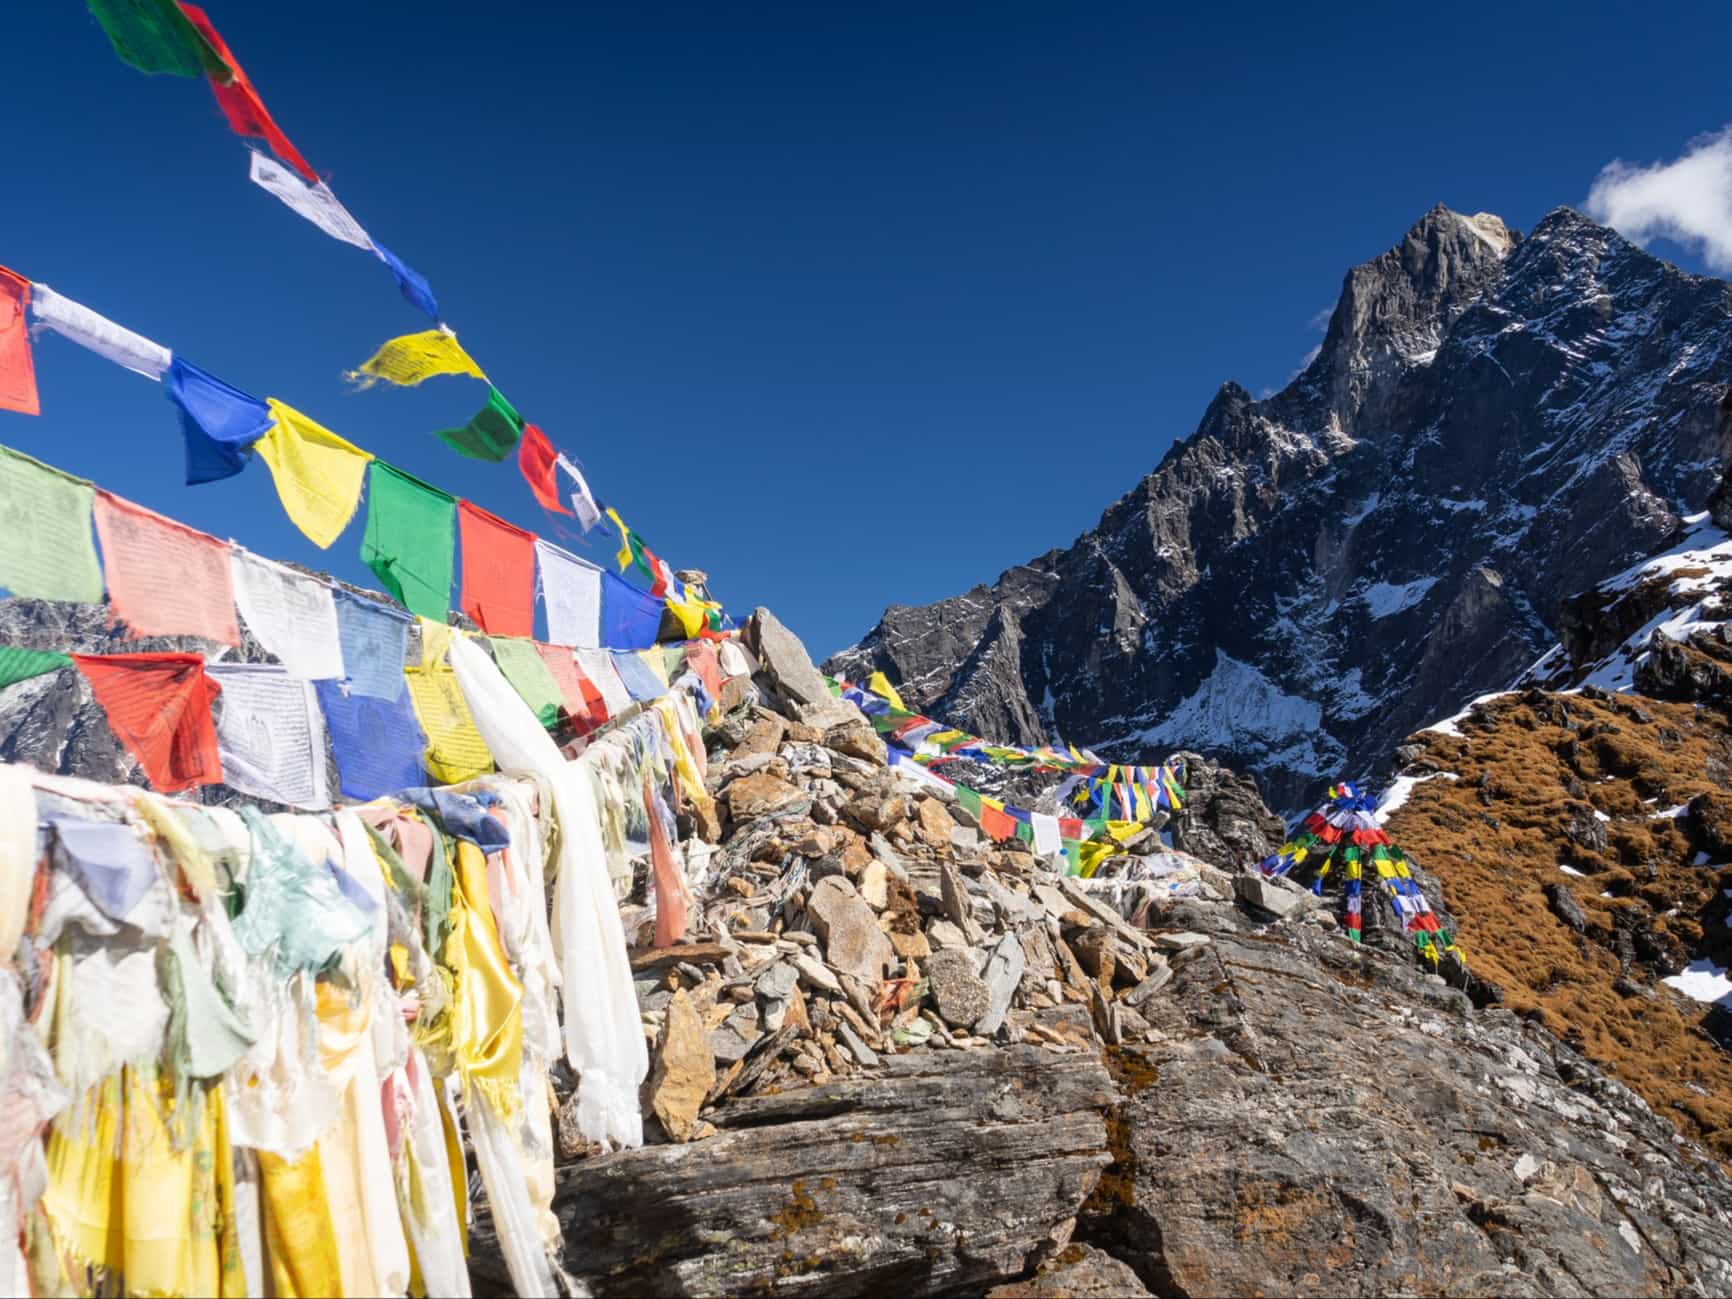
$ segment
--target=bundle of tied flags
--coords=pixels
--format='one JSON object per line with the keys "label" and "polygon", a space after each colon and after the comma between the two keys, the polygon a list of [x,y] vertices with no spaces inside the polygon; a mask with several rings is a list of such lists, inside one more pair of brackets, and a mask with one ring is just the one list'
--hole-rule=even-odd
{"label": "bundle of tied flags", "polygon": [[1324,881],[1338,854],[1344,869],[1343,903],[1345,928],[1351,941],[1360,942],[1363,930],[1362,883],[1365,865],[1369,862],[1405,933],[1411,935],[1422,956],[1435,965],[1445,953],[1461,958],[1451,934],[1443,929],[1410,872],[1403,851],[1393,843],[1375,818],[1376,799],[1364,795],[1354,783],[1344,782],[1329,787],[1326,804],[1310,813],[1302,822],[1299,833],[1258,865],[1264,877],[1287,876],[1298,870],[1309,876],[1313,892],[1321,896]]}

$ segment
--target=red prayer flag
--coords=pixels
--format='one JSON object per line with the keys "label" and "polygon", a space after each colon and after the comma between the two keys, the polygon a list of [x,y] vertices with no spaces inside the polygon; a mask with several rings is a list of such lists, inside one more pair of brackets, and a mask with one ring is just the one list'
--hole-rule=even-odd
{"label": "red prayer flag", "polygon": [[561,503],[556,476],[557,453],[544,433],[535,424],[525,424],[518,450],[518,464],[521,472],[538,502],[547,510],[569,515],[573,512]]}
{"label": "red prayer flag", "polygon": [[979,814],[980,829],[995,841],[1002,841],[1015,837],[1017,821],[1001,808],[996,808],[983,802]]}
{"label": "red prayer flag", "polygon": [[559,689],[563,705],[568,716],[578,728],[587,729],[593,725],[583,678],[577,667],[570,648],[532,641],[537,652]]}
{"label": "red prayer flag", "polygon": [[573,667],[577,673],[580,687],[586,706],[591,727],[599,726],[609,720],[609,715],[606,702],[600,690],[579,665],[574,662]]}
{"label": "red prayer flag", "polygon": [[143,770],[153,789],[170,794],[195,785],[221,783],[222,771],[212,711],[220,686],[206,674],[202,656],[176,653],[143,653],[106,656],[71,655],[89,684],[112,729]]}
{"label": "red prayer flag", "polygon": [[230,84],[224,85],[212,79],[210,83],[214,94],[232,130],[240,136],[263,138],[278,158],[297,172],[310,184],[318,184],[319,176],[276,124],[238,62],[201,7],[188,3],[180,3],[180,9],[228,67],[233,75]]}
{"label": "red prayer flag", "polygon": [[462,572],[460,608],[490,635],[533,637],[535,605],[535,536],[466,501],[458,502]]}
{"label": "red prayer flag", "polygon": [[1072,818],[1059,818],[1059,825],[1061,837],[1065,839],[1082,840],[1084,835],[1084,827],[1080,819]]}
{"label": "red prayer flag", "polygon": [[0,407],[31,415],[40,414],[26,314],[30,296],[30,281],[6,268],[0,266]]}
{"label": "red prayer flag", "polygon": [[239,646],[228,544],[100,489],[95,493],[94,521],[102,549],[104,574],[110,603],[110,624],[125,622],[133,639],[152,636],[192,635],[232,646]]}
{"label": "red prayer flag", "polygon": [[712,700],[719,700],[722,692],[722,676],[717,652],[712,644],[694,642],[687,645],[685,656],[686,662],[699,677]]}

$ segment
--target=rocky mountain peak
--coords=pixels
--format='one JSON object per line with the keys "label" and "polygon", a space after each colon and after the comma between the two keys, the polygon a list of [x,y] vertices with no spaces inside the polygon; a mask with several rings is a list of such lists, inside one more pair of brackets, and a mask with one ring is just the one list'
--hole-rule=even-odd
{"label": "rocky mountain peak", "polygon": [[1404,734],[1511,680],[1557,641],[1559,603],[1677,538],[1683,517],[1705,508],[1726,456],[1721,403],[1732,383],[1732,284],[1682,272],[1567,207],[1552,211],[1525,237],[1491,214],[1434,207],[1391,248],[1348,272],[1318,356],[1285,390],[1259,401],[1234,382],[1221,386],[1195,429],[1081,538],[964,595],[919,609],[890,610],[867,640],[831,659],[832,670],[854,677],[882,668],[914,707],[1012,743],[1065,737],[1126,761],[1191,747],[1257,773],[1272,804],[1293,810],[1333,777],[1374,777]]}

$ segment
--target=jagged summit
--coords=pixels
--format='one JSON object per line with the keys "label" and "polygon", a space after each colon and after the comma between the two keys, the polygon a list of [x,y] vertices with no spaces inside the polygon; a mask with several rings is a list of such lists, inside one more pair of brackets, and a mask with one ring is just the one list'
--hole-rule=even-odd
{"label": "jagged summit", "polygon": [[1256,770],[1275,803],[1294,809],[1342,771],[1372,776],[1408,731],[1511,679],[1556,640],[1558,603],[1666,544],[1719,480],[1718,404],[1732,381],[1732,285],[1680,271],[1570,208],[1553,209],[1525,236],[1486,212],[1467,217],[1441,205],[1424,214],[1394,247],[1349,271],[1317,356],[1288,386],[1261,401],[1233,382],[1222,385],[1194,430],[1075,543],[1007,571],[994,583],[928,606],[890,609],[863,641],[831,659],[831,669],[852,675],[882,668],[920,710],[1019,742],[1069,737],[1125,759],[1159,746],[1196,748]]}

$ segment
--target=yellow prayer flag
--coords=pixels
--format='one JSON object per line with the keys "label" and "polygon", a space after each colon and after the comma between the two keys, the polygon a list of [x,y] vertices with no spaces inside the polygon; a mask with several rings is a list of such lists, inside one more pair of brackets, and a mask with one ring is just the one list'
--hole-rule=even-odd
{"label": "yellow prayer flag", "polygon": [[696,638],[704,627],[707,607],[705,602],[690,597],[682,601],[669,597],[666,602],[666,606],[679,622],[687,639]]}
{"label": "yellow prayer flag", "polygon": [[614,508],[608,507],[605,513],[619,530],[622,542],[620,549],[616,553],[616,560],[622,573],[632,567],[635,558],[629,542],[629,530]]}
{"label": "yellow prayer flag", "polygon": [[375,354],[356,371],[349,372],[349,378],[363,388],[371,386],[380,379],[401,386],[414,386],[431,377],[448,374],[466,375],[486,382],[486,375],[462,347],[454,334],[445,329],[437,328],[390,339],[379,347]]}
{"label": "yellow prayer flag", "polygon": [[639,650],[634,653],[665,687],[671,684],[669,672],[664,657],[658,648],[654,650]]}
{"label": "yellow prayer flag", "polygon": [[475,725],[453,671],[448,667],[405,667],[404,673],[414,711],[429,742],[424,761],[435,784],[456,784],[493,771],[492,755]]}
{"label": "yellow prayer flag", "polygon": [[421,667],[434,668],[446,664],[450,645],[455,629],[447,623],[437,622],[424,617],[418,617],[417,621],[421,634]]}
{"label": "yellow prayer flag", "polygon": [[272,397],[266,400],[274,421],[256,446],[270,470],[283,505],[291,520],[317,545],[327,549],[344,530],[357,507],[368,463],[373,456]]}
{"label": "yellow prayer flag", "polygon": [[882,671],[874,671],[868,679],[867,688],[888,701],[899,710],[908,711],[907,707],[898,693]]}

